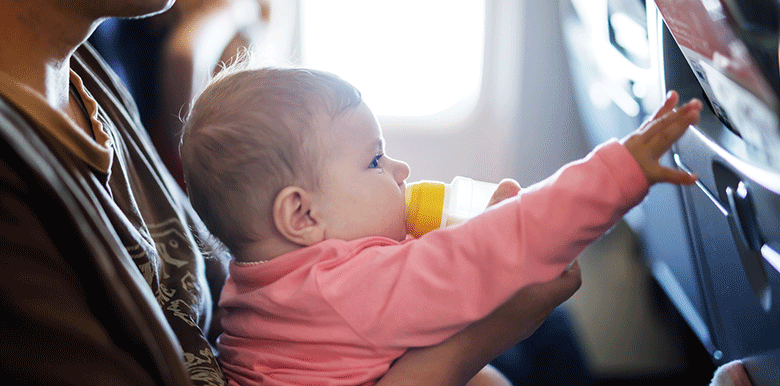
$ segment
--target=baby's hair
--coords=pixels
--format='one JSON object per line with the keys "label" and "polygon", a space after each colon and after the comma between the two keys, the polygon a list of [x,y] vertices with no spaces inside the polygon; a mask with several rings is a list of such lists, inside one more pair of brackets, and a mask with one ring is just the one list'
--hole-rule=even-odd
{"label": "baby's hair", "polygon": [[238,254],[244,244],[261,240],[275,230],[271,217],[272,205],[279,192],[285,187],[293,185],[315,190],[320,186],[316,167],[322,162],[323,152],[318,149],[317,131],[340,114],[359,105],[362,101],[359,91],[342,79],[328,72],[297,68],[251,68],[248,61],[238,61],[220,71],[195,101],[186,118],[180,148],[186,185],[191,203],[210,231],[234,254]]}

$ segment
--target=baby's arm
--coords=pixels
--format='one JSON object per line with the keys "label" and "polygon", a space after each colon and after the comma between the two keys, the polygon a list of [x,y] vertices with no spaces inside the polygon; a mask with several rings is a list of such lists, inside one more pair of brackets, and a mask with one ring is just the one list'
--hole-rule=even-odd
{"label": "baby's arm", "polygon": [[[625,146],[615,141],[605,144],[584,159],[568,164],[549,178],[522,190],[519,195],[495,205],[484,213],[455,228],[436,230],[409,242],[378,247],[381,240],[368,239],[355,246],[360,252],[342,263],[323,266],[313,277],[325,300],[350,326],[377,345],[406,346],[427,346],[437,343],[496,309],[519,289],[531,284],[549,281],[561,274],[584,248],[610,228],[629,210],[643,199],[649,184],[670,179],[673,174],[658,165],[658,159],[696,118],[700,104],[697,100],[676,110],[677,95],[673,93],[654,118],[624,140]],[[414,326],[417,334],[409,334],[407,326]],[[355,278],[344,283],[345,274]],[[430,299],[436,299],[436,306],[431,308]]]}
{"label": "baby's arm", "polygon": [[[474,323],[442,343],[434,346],[410,350],[396,361],[379,386],[416,384],[434,385],[462,385],[469,381],[480,369],[502,352],[530,335],[550,313],[552,309],[570,297],[581,285],[579,266],[575,261],[573,267],[551,282],[532,285],[521,290],[502,306],[486,317]],[[659,166],[658,160],[685,131],[689,125],[697,122],[702,103],[694,100],[676,110],[678,99],[676,92],[671,91],[664,105],[641,127],[621,141],[639,164],[649,183],[666,182],[678,184],[689,184],[694,182],[696,177],[683,172]],[[490,205],[519,192],[519,184],[510,180],[504,180],[499,187]]]}

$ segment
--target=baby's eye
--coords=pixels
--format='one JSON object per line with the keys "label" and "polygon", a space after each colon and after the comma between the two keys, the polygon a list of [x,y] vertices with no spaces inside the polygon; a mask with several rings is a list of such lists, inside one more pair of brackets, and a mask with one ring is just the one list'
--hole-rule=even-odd
{"label": "baby's eye", "polygon": [[383,156],[383,154],[379,154],[374,157],[369,166],[369,168],[379,168],[379,161]]}

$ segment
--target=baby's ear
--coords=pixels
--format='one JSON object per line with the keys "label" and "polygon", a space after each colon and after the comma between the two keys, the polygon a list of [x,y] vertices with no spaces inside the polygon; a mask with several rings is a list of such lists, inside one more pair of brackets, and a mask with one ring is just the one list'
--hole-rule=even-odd
{"label": "baby's ear", "polygon": [[324,240],[324,224],[320,221],[311,215],[312,197],[310,193],[304,189],[296,186],[288,186],[281,191],[277,196],[274,202],[272,215],[277,230],[289,241],[299,245],[308,246]]}

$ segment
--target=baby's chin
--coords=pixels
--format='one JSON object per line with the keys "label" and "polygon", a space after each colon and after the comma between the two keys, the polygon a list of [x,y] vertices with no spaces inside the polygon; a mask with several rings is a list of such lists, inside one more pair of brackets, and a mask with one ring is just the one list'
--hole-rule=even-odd
{"label": "baby's chin", "polygon": [[407,233],[406,229],[404,229],[402,233],[404,234],[398,238],[396,239],[399,241],[403,241],[408,239],[412,239],[416,238],[412,235]]}
{"label": "baby's chin", "polygon": [[406,231],[406,227],[404,225],[403,229],[398,230],[392,235],[388,235],[387,237],[400,242],[405,240],[413,236],[408,235]]}
{"label": "baby's chin", "polygon": [[[409,238],[414,238],[410,235],[407,235],[405,226],[402,230],[387,230],[381,231],[367,232],[363,234],[354,234],[349,237],[345,237],[339,238],[343,240],[349,241],[357,239],[373,237],[382,237],[401,242]],[[333,237],[325,237],[328,238],[335,238]]]}

